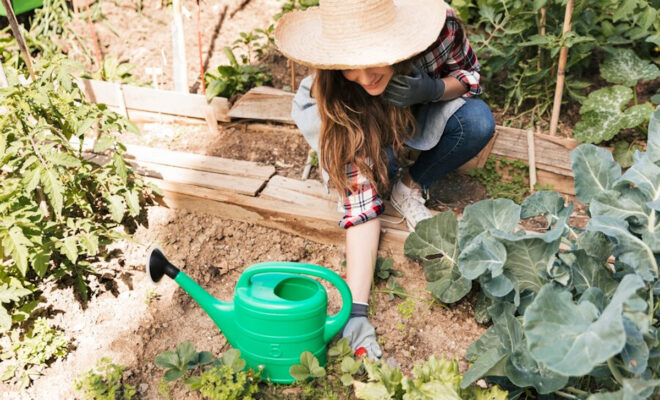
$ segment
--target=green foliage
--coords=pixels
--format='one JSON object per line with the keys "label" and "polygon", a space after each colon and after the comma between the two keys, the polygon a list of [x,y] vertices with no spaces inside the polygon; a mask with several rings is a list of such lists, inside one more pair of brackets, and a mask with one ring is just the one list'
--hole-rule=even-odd
{"label": "green foliage", "polygon": [[[406,255],[422,260],[423,265],[443,259],[444,271],[451,270],[456,278],[445,282],[445,293],[464,293],[466,286],[477,280],[487,301],[482,303],[493,323],[483,336],[471,345],[466,356],[473,363],[460,384],[464,389],[481,377],[504,377],[508,382],[525,390],[532,387],[538,394],[548,394],[565,389],[586,396],[590,393],[605,392],[593,398],[627,398],[646,399],[660,390],[660,341],[658,336],[659,296],[658,261],[660,257],[660,220],[656,215],[660,208],[660,107],[650,119],[648,151],[635,155],[633,165],[624,173],[608,151],[592,145],[580,145],[571,156],[577,200],[589,204],[590,219],[584,231],[568,224],[574,207],[556,192],[537,192],[519,205],[504,199],[482,201],[466,207],[461,221],[457,221],[451,212],[441,213],[419,224],[416,232],[410,235],[405,245]],[[519,229],[520,219],[545,217],[548,226],[540,233],[529,233]],[[558,251],[561,242],[567,250]]]}
{"label": "green foliage", "polygon": [[324,368],[320,366],[318,359],[309,351],[306,351],[301,354],[300,359],[301,363],[291,366],[289,371],[292,377],[298,381],[303,381],[309,378],[319,378],[325,376],[326,372]]}
{"label": "green foliage", "polygon": [[319,0],[285,0],[282,6],[281,12],[275,15],[273,19],[277,20],[287,13],[296,10],[304,10],[310,7],[319,6]]}
{"label": "green foliage", "polygon": [[272,80],[271,76],[266,70],[264,66],[255,66],[244,63],[239,65],[231,48],[225,46],[224,50],[230,62],[230,65],[222,65],[218,67],[216,71],[209,71],[206,75],[207,86],[206,95],[208,101],[211,101],[214,97],[219,96],[228,98],[237,93],[243,93],[253,87],[262,85]]}
{"label": "green foliage", "polygon": [[619,141],[614,144],[613,153],[612,153],[614,158],[621,167],[626,168],[630,167],[633,163],[633,157],[636,151],[641,151],[642,149],[638,143],[634,142],[630,143],[625,141]]}
{"label": "green foliage", "polygon": [[31,330],[22,335],[18,330],[14,330],[8,335],[9,345],[0,355],[0,381],[17,381],[20,387],[27,387],[32,380],[41,374],[41,370],[51,361],[68,353],[68,340],[62,332],[51,326],[45,318],[37,318]]}
{"label": "green foliage", "polygon": [[197,390],[206,398],[212,400],[249,400],[253,399],[252,395],[258,392],[258,381],[248,372],[238,372],[227,365],[223,364],[213,366],[209,369],[205,370],[197,377],[192,377],[186,381],[190,389]]}
{"label": "green foliage", "polygon": [[132,70],[136,67],[132,64],[127,62],[121,62],[114,56],[109,56],[104,58],[100,69],[87,77],[93,79],[132,85],[142,86],[146,84],[133,75]]}
{"label": "green foliage", "polygon": [[410,298],[409,298],[397,305],[397,310],[401,315],[404,320],[406,320],[410,319],[416,310],[416,305],[414,300]]}
{"label": "green foliage", "polygon": [[[272,24],[265,29],[257,28],[250,32],[240,32],[239,34],[240,38],[234,41],[232,49],[243,49],[246,53],[241,55],[242,64],[251,64],[258,60],[262,60],[268,56],[275,47],[274,32],[274,25]],[[256,55],[256,59],[252,58]]]}
{"label": "green foliage", "polygon": [[529,187],[529,169],[527,164],[519,160],[511,160],[504,158],[489,157],[483,168],[476,168],[468,172],[470,176],[477,179],[480,183],[484,185],[489,197],[496,198],[507,198],[512,200],[517,203],[521,203],[526,196],[530,194]]}
{"label": "green foliage", "polygon": [[132,400],[136,393],[134,385],[123,382],[123,373],[126,367],[112,363],[109,358],[104,357],[96,363],[96,367],[79,376],[74,385],[75,390],[79,391],[83,391],[83,400]]}
{"label": "green foliage", "polygon": [[176,351],[166,351],[158,355],[154,362],[158,366],[166,369],[159,390],[160,395],[169,397],[170,386],[168,382],[174,384],[180,379],[191,389],[198,391],[206,398],[214,400],[251,400],[258,389],[259,375],[252,370],[244,371],[246,363],[240,356],[240,351],[236,349],[231,349],[224,353],[221,358],[217,359],[208,351],[197,352],[194,347],[188,340],[177,346]]}
{"label": "green foliage", "polygon": [[[503,82],[488,88],[485,95],[495,97],[498,104],[502,104],[505,112],[511,109],[518,119],[532,123],[549,119],[555,84],[559,50],[564,46],[569,48],[567,66],[566,91],[570,100],[580,102],[593,74],[592,54],[609,50],[617,46],[634,46],[635,51],[646,58],[652,43],[657,45],[660,41],[660,19],[658,15],[659,4],[653,0],[627,0],[623,2],[612,0],[589,0],[576,2],[572,20],[572,30],[565,34],[562,33],[566,1],[552,0],[523,1],[517,0],[455,0],[450,3],[470,28],[470,41],[482,64],[483,82]],[[541,7],[546,11],[546,23],[541,25]]]}
{"label": "green foliage", "polygon": [[495,386],[488,389],[484,389],[474,386],[467,388],[460,388],[461,376],[457,360],[449,361],[445,359],[437,359],[433,355],[426,362],[413,368],[412,378],[405,376],[397,369],[393,368],[386,364],[375,364],[365,359],[364,364],[368,374],[369,381],[365,383],[358,381],[354,382],[355,394],[358,399],[369,400],[391,399],[400,400],[426,400],[436,399],[459,400],[477,399],[502,400],[507,399],[507,392]]}
{"label": "green foliage", "polygon": [[213,355],[209,352],[196,352],[194,347],[191,342],[185,341],[179,345],[175,351],[166,351],[158,355],[154,362],[158,366],[166,369],[163,379],[169,382],[174,381],[185,375],[188,371],[207,364],[211,363],[214,359]]}
{"label": "green foliage", "polygon": [[[11,288],[13,295],[0,298],[0,331],[5,331],[10,327],[9,315],[15,322],[24,318],[25,309],[21,310],[32,298],[25,290],[34,290],[33,282],[52,277],[58,279],[64,276],[72,276],[82,297],[86,297],[85,275],[93,272],[89,263],[103,251],[104,245],[127,236],[115,228],[135,226],[143,204],[152,201],[151,189],[127,164],[123,156],[125,147],[117,141],[118,132],[138,132],[135,125],[102,105],[88,103],[82,90],[77,86],[71,73],[76,66],[60,57],[43,61],[34,65],[39,74],[35,82],[26,82],[17,70],[6,68],[10,86],[0,92],[0,102],[6,111],[0,119],[0,157],[3,167],[0,173],[0,240],[5,257],[0,260],[0,284]],[[84,145],[95,139],[94,151],[103,152],[109,163],[99,165],[88,160],[83,152]],[[96,138],[89,136],[94,131]]]}
{"label": "green foliage", "polygon": [[608,54],[605,61],[600,67],[601,76],[610,83],[623,85],[623,86],[635,88],[640,80],[653,80],[660,77],[660,69],[649,61],[641,58],[630,48],[624,49],[615,49],[612,54]]}
{"label": "green foliage", "polygon": [[623,109],[633,98],[633,90],[623,86],[613,86],[600,89],[590,93],[586,101],[584,101],[580,109],[581,119],[575,126],[573,137],[577,140],[584,143],[598,143],[612,139],[622,128],[634,128],[643,124],[647,121],[653,111],[651,103],[636,105]]}

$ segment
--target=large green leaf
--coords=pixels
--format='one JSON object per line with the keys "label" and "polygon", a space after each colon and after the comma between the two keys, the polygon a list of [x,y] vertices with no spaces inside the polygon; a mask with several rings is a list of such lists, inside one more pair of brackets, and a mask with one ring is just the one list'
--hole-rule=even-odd
{"label": "large green leaf", "polygon": [[[621,185],[633,185],[635,189],[641,192],[644,196],[645,203],[652,203],[660,200],[660,167],[655,164],[646,156],[643,156],[635,162],[633,166],[624,173],[615,184],[616,186]],[[653,233],[657,224],[655,216],[649,219],[648,231]]]}
{"label": "large green leaf", "polygon": [[64,204],[64,200],[63,196],[64,192],[64,187],[60,181],[56,172],[50,168],[45,168],[40,176],[42,186],[52,208],[57,216],[61,216]]}
{"label": "large green leaf", "polygon": [[634,128],[647,120],[653,111],[653,107],[648,103],[633,106],[625,110],[622,108],[634,98],[632,89],[621,86],[613,86],[593,91],[584,102],[580,110],[583,118],[575,125],[573,136],[576,140],[586,143],[599,143],[613,138],[622,128]]}
{"label": "large green leaf", "polygon": [[647,155],[652,162],[657,163],[660,161],[660,106],[658,106],[653,113],[650,119],[648,131],[647,150]]}
{"label": "large green leaf", "polygon": [[437,298],[444,303],[453,303],[463,298],[472,289],[472,282],[462,276],[457,265],[444,259],[423,260],[423,266],[428,283],[429,291]]}
{"label": "large green leaf", "polygon": [[27,272],[28,262],[28,249],[33,245],[25,236],[21,228],[14,226],[8,230],[3,242],[3,247],[5,248],[5,252],[9,253],[14,261],[16,266],[22,275],[25,276]]}
{"label": "large green leaf", "polygon": [[613,153],[613,157],[622,168],[627,168],[631,166],[634,161],[633,157],[636,152],[642,150],[640,144],[639,146],[636,142],[630,143],[624,140],[620,140],[614,144]]}
{"label": "large green leaf", "polygon": [[521,213],[520,218],[525,219],[540,216],[545,216],[551,225],[567,214],[571,215],[571,210],[565,206],[565,200],[559,193],[551,191],[538,191],[525,199],[521,206]]}
{"label": "large green leaf", "polygon": [[582,293],[591,288],[598,288],[609,297],[614,293],[619,283],[612,277],[612,273],[607,268],[605,262],[601,261],[589,256],[585,250],[580,249],[574,252],[561,254],[560,257],[570,268],[571,278],[571,282],[577,293]]}
{"label": "large green leaf", "polygon": [[587,230],[599,231],[615,239],[614,255],[622,262],[633,268],[637,274],[647,281],[653,281],[658,275],[658,265],[652,248],[640,238],[630,232],[628,223],[626,221],[602,215],[592,218],[587,225]]}
{"label": "large green leaf", "polygon": [[458,224],[459,247],[463,249],[475,238],[483,232],[495,229],[509,233],[513,233],[519,222],[521,209],[519,205],[508,199],[497,199],[495,200],[483,200],[471,205],[465,207],[462,218]]}
{"label": "large green leaf", "polygon": [[606,150],[593,145],[581,145],[572,151],[571,156],[572,169],[575,176],[575,189],[576,195],[579,201],[585,203],[590,203],[593,197],[597,194],[608,189],[612,188],[613,184],[621,175],[621,168],[614,160],[611,154]]}
{"label": "large green leaf", "polygon": [[628,189],[623,187],[618,190],[608,190],[600,193],[593,197],[589,209],[592,217],[601,216],[606,216],[631,222],[641,226],[648,226],[649,217],[651,210],[645,206],[645,200],[637,189]]}
{"label": "large green leaf", "polygon": [[519,292],[527,290],[538,292],[547,281],[544,277],[543,274],[554,261],[556,252],[558,252],[560,240],[559,239],[549,243],[541,238],[530,237],[526,237],[518,240],[502,240],[507,252],[507,259],[504,266],[505,273],[514,277]]}
{"label": "large green leaf", "polygon": [[622,318],[623,305],[636,291],[645,285],[637,275],[629,274],[623,278],[611,301],[600,316],[596,307],[588,301],[577,304],[573,302],[571,293],[551,284],[545,285],[525,312],[523,325],[529,349],[535,360],[545,363],[549,369],[566,376],[581,376],[590,372],[594,367],[622,351],[626,341],[626,336]]}
{"label": "large green leaf", "polygon": [[431,256],[441,255],[446,259],[453,264],[457,264],[458,256],[457,228],[458,220],[452,211],[447,211],[438,214],[431,218],[419,222],[416,228],[415,232],[411,233],[406,240],[404,247],[404,251],[407,256],[420,260],[424,260]]}
{"label": "large green leaf", "polygon": [[122,220],[126,210],[123,197],[118,195],[106,195],[107,205],[109,210],[111,214],[113,220],[118,223]]}
{"label": "large green leaf", "polygon": [[472,241],[462,251],[458,259],[458,267],[462,275],[466,278],[472,280],[477,278],[488,271],[492,277],[497,277],[503,273],[503,267],[507,256],[505,247],[501,243],[486,232],[484,232]]}
{"label": "large green leaf", "polygon": [[641,80],[652,80],[660,77],[660,69],[652,63],[637,56],[636,52],[629,48],[617,48],[613,53],[608,55],[600,68],[601,76],[610,83],[621,84],[630,87],[636,86],[637,82]]}

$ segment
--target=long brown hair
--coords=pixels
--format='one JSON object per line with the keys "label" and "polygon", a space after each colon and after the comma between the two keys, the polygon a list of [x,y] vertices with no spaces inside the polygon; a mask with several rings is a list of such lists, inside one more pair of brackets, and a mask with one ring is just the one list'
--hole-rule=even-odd
{"label": "long brown hair", "polygon": [[[409,109],[396,107],[388,103],[379,96],[371,96],[357,83],[347,80],[340,70],[317,70],[312,88],[313,94],[317,101],[321,122],[321,129],[319,141],[320,161],[321,166],[329,175],[330,186],[342,192],[348,191],[353,192],[360,188],[350,186],[346,173],[346,165],[353,162],[360,173],[376,186],[378,193],[387,192],[389,183],[387,168],[388,157],[385,150],[386,146],[392,146],[395,155],[399,153],[407,137],[411,134],[414,127],[414,119]],[[411,66],[407,63],[393,66],[395,73],[404,73]]]}

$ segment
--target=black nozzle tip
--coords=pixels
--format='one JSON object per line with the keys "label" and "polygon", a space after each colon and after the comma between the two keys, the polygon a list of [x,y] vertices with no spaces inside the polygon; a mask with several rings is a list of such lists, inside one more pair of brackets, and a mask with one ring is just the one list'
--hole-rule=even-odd
{"label": "black nozzle tip", "polygon": [[168,275],[170,278],[175,279],[180,270],[170,263],[159,248],[155,247],[150,252],[147,262],[147,271],[153,282],[158,282],[164,275]]}

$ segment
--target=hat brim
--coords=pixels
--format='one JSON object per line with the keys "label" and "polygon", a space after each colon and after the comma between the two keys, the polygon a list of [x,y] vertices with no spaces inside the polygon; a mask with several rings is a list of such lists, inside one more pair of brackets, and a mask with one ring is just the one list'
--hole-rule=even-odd
{"label": "hat brim", "polygon": [[443,0],[394,0],[397,11],[395,20],[380,29],[359,37],[350,37],[328,39],[323,37],[320,7],[315,7],[302,11],[294,11],[287,14],[280,19],[275,31],[276,45],[285,56],[299,63],[318,69],[355,69],[391,65],[410,58],[422,52],[437,40],[446,20],[447,6]]}

